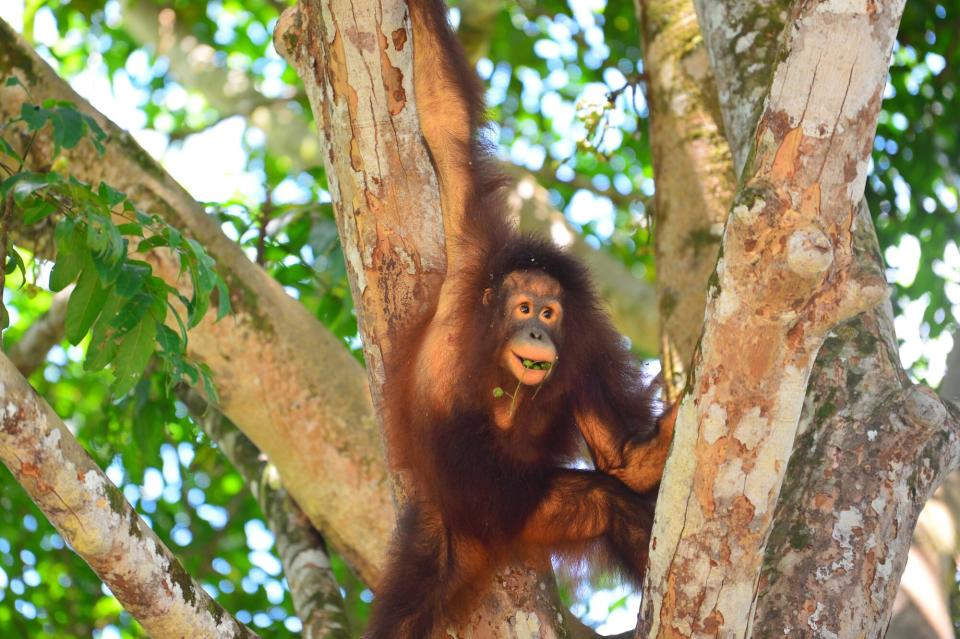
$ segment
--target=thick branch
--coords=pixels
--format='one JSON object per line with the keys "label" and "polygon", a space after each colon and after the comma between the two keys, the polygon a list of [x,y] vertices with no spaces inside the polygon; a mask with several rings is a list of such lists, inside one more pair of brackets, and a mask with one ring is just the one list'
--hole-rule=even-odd
{"label": "thick branch", "polygon": [[780,36],[792,2],[785,0],[693,0],[714,72],[725,132],[731,148],[736,175],[741,173],[753,144],[752,138],[763,99],[767,93],[773,68],[772,62],[780,47]]}
{"label": "thick branch", "polygon": [[[283,487],[275,466],[269,463],[256,446],[197,392],[183,389],[181,397],[198,423],[245,479],[276,539],[276,545],[290,589],[296,613],[303,623],[303,636],[309,639],[346,639],[350,636],[342,598],[328,559],[325,542]],[[69,289],[55,295],[47,312],[33,323],[11,348],[8,356],[24,377],[28,377],[45,359],[50,348],[63,339],[65,312]]]}
{"label": "thick branch", "polygon": [[75,552],[89,564],[126,609],[154,637],[159,639],[187,637],[222,638],[257,637],[219,606],[185,571],[175,557],[136,513],[116,487],[86,453],[56,414],[33,390],[7,357],[0,354],[0,406],[4,407],[0,421],[0,458]]}
{"label": "thick branch", "polygon": [[[36,100],[68,100],[96,119],[109,135],[106,155],[101,159],[86,142],[62,155],[68,173],[93,184],[103,180],[127,194],[138,207],[157,214],[200,242],[217,261],[218,269],[228,283],[236,314],[217,323],[206,321],[189,333],[190,353],[210,366],[220,393],[220,409],[264,451],[281,472],[287,489],[328,541],[366,582],[374,581],[395,517],[381,446],[363,371],[341,343],[221,232],[216,222],[128,136],[101,115],[66,85],[11,28],[0,21],[0,78],[16,74],[30,89]],[[18,115],[26,96],[16,87],[0,88],[0,119]],[[30,152],[30,165],[37,170],[49,169],[52,142],[45,130]],[[153,255],[154,271],[181,288],[189,281],[179,277],[179,265],[166,256]]]}
{"label": "thick branch", "polygon": [[862,196],[870,147],[862,142],[873,137],[887,65],[904,2],[870,3],[870,10],[831,3],[800,6],[791,26],[787,52],[778,65],[757,134],[755,149],[724,235],[723,248],[707,307],[705,330],[693,368],[693,379],[680,406],[675,446],[667,466],[655,528],[641,624],[648,636],[750,636],[762,555],[799,420],[804,388],[823,338],[836,325],[873,306],[886,292],[882,272],[854,259],[852,247],[857,207]]}
{"label": "thick branch", "polygon": [[[870,458],[876,445],[892,446],[862,427],[851,427],[849,417],[875,414],[878,403],[891,394],[902,395],[905,376],[899,361],[890,305],[882,305],[852,321],[830,341],[834,347],[821,349],[810,383],[800,430],[808,433],[797,442],[775,518],[762,580],[754,633],[806,637],[813,626],[818,636],[871,636],[882,632],[893,606],[892,600],[862,599],[866,592],[890,592],[887,585],[898,581],[907,552],[908,534],[921,504],[915,495],[891,490],[887,478],[916,472],[919,451],[907,466],[889,457],[889,452],[877,458],[895,465],[872,464],[869,474],[859,460]],[[742,168],[754,136],[755,118],[770,78],[772,54],[776,50],[791,1],[775,0],[698,2],[699,19],[716,70],[727,135]],[[882,263],[867,210],[863,203],[855,249],[860,259]],[[873,512],[871,504],[885,504],[891,512],[911,512],[898,526],[879,528],[873,524],[886,516]],[[857,557],[858,570],[837,570],[830,567],[843,565],[850,544],[861,549],[868,543],[873,547],[868,557]],[[853,513],[863,513],[871,532],[857,527],[851,536],[837,534],[846,525],[841,518]],[[935,434],[919,429],[911,443],[911,450],[920,451]],[[864,370],[872,371],[869,386],[850,382],[861,378]],[[831,451],[849,451],[847,462],[838,462]],[[828,581],[811,581],[810,574],[831,574]],[[878,564],[884,569],[871,572]]]}

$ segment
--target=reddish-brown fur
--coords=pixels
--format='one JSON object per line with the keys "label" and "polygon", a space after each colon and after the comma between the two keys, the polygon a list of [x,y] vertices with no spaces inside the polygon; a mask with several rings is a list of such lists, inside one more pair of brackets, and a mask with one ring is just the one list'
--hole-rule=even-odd
{"label": "reddish-brown fur", "polygon": [[[507,221],[500,178],[477,135],[483,109],[481,88],[447,22],[443,0],[408,0],[414,31],[415,90],[422,128],[440,179],[448,248],[448,272],[434,309],[393,342],[399,345],[387,363],[386,420],[392,463],[411,472],[415,493],[402,513],[385,572],[378,587],[367,638],[428,639],[464,607],[493,569],[509,560],[547,553],[599,549],[638,582],[645,568],[655,493],[672,433],[672,420],[658,431],[653,390],[645,383],[621,336],[613,328],[581,263],[546,241],[518,233]],[[502,355],[517,326],[507,301],[525,293],[554,297],[559,287],[558,320],[548,330],[558,354],[556,364],[540,387],[518,387],[517,380],[502,364]],[[577,453],[581,435],[589,449],[597,470],[574,470],[566,467]],[[493,397],[495,387],[518,397]]]}

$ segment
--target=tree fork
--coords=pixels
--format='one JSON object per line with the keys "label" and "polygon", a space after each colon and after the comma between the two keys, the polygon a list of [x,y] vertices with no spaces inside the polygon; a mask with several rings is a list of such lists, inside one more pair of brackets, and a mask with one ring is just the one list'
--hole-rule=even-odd
{"label": "tree fork", "polygon": [[[863,190],[871,145],[862,142],[873,138],[886,69],[904,2],[894,1],[862,7],[824,3],[800,6],[791,23],[790,39],[776,71],[766,108],[756,132],[754,152],[725,231],[720,259],[711,288],[704,334],[694,362],[693,375],[680,408],[675,446],[664,476],[641,617],[641,629],[647,637],[750,636],[763,552],[799,420],[808,376],[825,334],[837,324],[876,304],[886,292],[882,273],[853,260],[852,242],[857,208]],[[821,55],[830,42],[830,56]]]}

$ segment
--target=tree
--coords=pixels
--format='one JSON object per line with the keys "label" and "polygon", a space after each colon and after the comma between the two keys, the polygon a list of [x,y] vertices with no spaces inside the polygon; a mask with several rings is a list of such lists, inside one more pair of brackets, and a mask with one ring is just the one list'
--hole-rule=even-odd
{"label": "tree", "polygon": [[[787,626],[802,636],[810,628],[820,635],[875,634],[884,627],[919,505],[955,463],[956,410],[906,381],[891,326],[892,308],[882,305],[828,332],[840,317],[866,306],[869,299],[856,299],[836,317],[815,317],[806,326],[812,340],[787,339],[784,312],[751,337],[777,345],[779,357],[813,366],[805,399],[799,382],[785,386],[776,368],[766,378],[749,366],[737,378],[723,377],[742,358],[742,343],[718,313],[735,290],[741,305],[770,313],[783,289],[758,287],[758,276],[772,269],[740,269],[749,241],[771,239],[761,264],[785,258],[785,271],[806,274],[812,282],[821,267],[871,292],[880,270],[866,208],[861,206],[854,237],[844,227],[811,230],[813,211],[794,205],[774,215],[785,194],[809,192],[811,184],[837,189],[817,219],[840,215],[860,194],[840,187],[854,178],[864,181],[871,117],[857,118],[834,135],[832,147],[788,132],[773,119],[769,101],[760,131],[769,131],[749,163],[747,150],[769,77],[786,88],[779,99],[802,96],[807,88],[790,89],[797,78],[775,72],[804,54],[821,51],[824,31],[817,31],[816,8],[791,13],[789,3],[713,3],[698,9],[703,38],[695,27],[693,6],[681,2],[638,2],[637,28],[632,9],[612,4],[605,10],[605,42],[622,58],[637,60],[637,31],[643,41],[643,73],[619,72],[627,82],[613,100],[643,102],[642,85],[647,91],[651,119],[649,146],[643,136],[606,147],[613,110],[584,103],[582,147],[570,159],[534,171],[554,189],[551,198],[569,201],[576,193],[614,200],[622,196],[612,185],[620,175],[616,159],[630,151],[644,170],[632,175],[634,193],[649,180],[650,160],[658,183],[655,196],[615,223],[611,253],[637,271],[652,264],[643,247],[651,229],[636,213],[653,211],[656,251],[661,267],[675,257],[674,269],[657,269],[665,368],[679,392],[687,369],[697,372],[691,387],[703,391],[704,370],[743,395],[724,408],[729,419],[738,411],[746,420],[737,432],[761,436],[749,407],[769,404],[787,435],[779,440],[778,472],[753,473],[767,489],[765,507],[752,512],[771,529],[766,557],[753,551],[721,573],[751,585],[720,601],[723,620],[706,606],[702,612],[672,608],[668,597],[656,617],[682,627],[740,629],[751,622],[748,614],[729,614],[738,609],[753,611],[754,636]],[[275,468],[284,485],[334,551],[363,579],[372,583],[393,520],[389,483],[374,419],[379,384],[378,351],[389,348],[389,322],[399,320],[443,272],[442,230],[430,166],[419,149],[401,3],[384,1],[352,16],[339,4],[302,3],[296,29],[281,23],[279,49],[313,53],[318,66],[298,65],[307,92],[266,100],[255,82],[248,82],[241,99],[215,101],[232,71],[215,63],[202,66],[204,46],[216,51],[217,17],[238,16],[232,52],[241,59],[256,50],[255,24],[265,24],[276,10],[269,2],[237,9],[162,7],[153,17],[149,5],[128,8],[121,26],[102,23],[114,46],[105,56],[121,67],[138,42],[155,38],[157,48],[169,53],[170,69],[179,81],[207,85],[210,112],[173,112],[172,137],[189,136],[193,129],[217,121],[217,114],[258,113],[271,145],[291,139],[274,125],[310,97],[326,146],[322,147],[374,393],[370,400],[360,365],[311,315],[311,310],[330,321],[337,336],[354,335],[343,278],[324,290],[317,287],[310,269],[298,271],[296,255],[311,233],[318,255],[331,255],[315,238],[329,232],[331,211],[273,202],[290,164],[267,151],[261,157],[269,193],[259,212],[218,211],[267,271],[250,261],[202,209],[126,136],[71,91],[32,52],[30,46],[6,29],[1,34],[0,73],[20,77],[37,99],[71,99],[108,133],[107,155],[102,160],[86,142],[63,152],[57,163],[92,184],[102,179],[202,244],[217,261],[237,314],[218,323],[204,321],[189,334],[190,354],[209,365],[219,392],[218,408],[250,437],[247,441],[225,426],[217,410],[195,421],[207,423],[211,439],[233,458],[254,486],[277,486]],[[491,636],[519,636],[538,625],[546,633],[564,633],[552,587],[541,590],[538,576],[526,570],[508,571],[500,580],[499,598],[472,622],[491,629]],[[508,45],[499,37],[471,41],[496,60],[511,60],[522,80],[506,84],[507,95],[519,95],[518,84],[534,82],[528,71],[544,64],[533,46],[543,25],[579,24],[551,3],[511,7],[511,22],[488,11],[471,24],[471,3],[463,3],[460,28],[482,35],[484,19],[510,30],[513,23],[533,33],[527,46]],[[918,175],[918,168],[883,146],[888,163],[876,162],[867,195],[872,197],[885,247],[897,242],[907,225],[885,219],[882,185],[889,194],[901,188],[890,165],[915,172],[910,196],[926,208],[926,197],[944,224],[957,226],[948,201],[956,186],[940,164]],[[302,619],[315,619],[314,636],[335,636],[342,624],[308,613],[310,599],[292,575],[307,563],[325,565],[324,540],[305,534],[286,548],[308,548],[303,561],[282,549],[284,522],[304,522],[281,491],[278,509],[258,495],[276,532],[278,548]],[[151,462],[137,460],[127,447],[102,441],[81,403],[56,394],[69,386],[33,376],[34,383],[81,426],[79,433],[103,465],[110,462],[113,450],[123,451],[123,465],[134,472]],[[884,22],[887,41],[863,47],[854,99],[880,90],[897,7],[890,4],[873,5]],[[154,411],[175,420],[181,433],[194,431],[160,399],[153,379],[108,421],[128,438],[130,427],[123,420]],[[743,172],[743,184],[780,192],[756,209],[756,189],[740,191],[725,239],[718,295],[707,301],[708,278],[737,175]],[[905,48],[930,38],[921,34],[932,26],[908,8],[900,45],[895,54],[894,85],[919,74],[916,49],[911,62]],[[513,132],[538,127],[550,117],[541,112],[539,126],[520,100],[497,102],[503,143]],[[934,291],[928,306],[931,325],[948,326],[949,288],[928,279],[921,289],[897,290],[899,298],[913,298],[922,290]],[[611,74],[591,67],[595,33],[576,31],[573,63],[588,78]],[[949,110],[952,80],[934,72],[921,79],[936,96],[926,100]],[[41,130],[28,161],[38,169],[49,169],[53,152],[48,130]],[[681,446],[667,480],[674,491],[686,485],[678,480],[698,447]],[[838,93],[825,72],[810,103],[828,111]],[[0,101],[0,116],[19,114],[23,94],[5,88]],[[189,573],[209,574],[209,556],[181,549]],[[201,577],[228,609],[238,610],[251,604],[212,584],[209,576]],[[53,623],[16,613],[9,620],[59,637]],[[177,264],[164,258],[151,261],[154,271],[177,284]],[[36,314],[25,300],[13,303],[22,314],[11,331],[21,333]],[[159,447],[158,437],[171,427],[136,427],[139,438]],[[708,307],[707,332],[691,369],[692,350],[702,326],[699,308]],[[784,43],[777,67],[773,53],[786,23],[802,27]],[[354,599],[363,588],[338,565],[337,577]],[[663,600],[657,595],[668,591],[651,570],[649,605]],[[28,239],[14,230],[17,245],[36,247],[43,256],[42,234]],[[77,7],[54,6],[64,25],[78,19]],[[377,171],[390,178],[371,188],[371,157],[382,159]],[[386,83],[348,72],[363,61]],[[951,243],[946,229],[935,230],[931,241],[944,252]],[[885,139],[893,139],[895,117],[880,115]],[[770,223],[756,237],[749,235],[771,218],[792,220],[796,228]],[[857,158],[864,165],[849,175],[843,171],[843,158]],[[714,456],[696,461],[700,470],[725,467]],[[666,539],[671,510],[661,508],[660,539]],[[841,55],[833,56],[823,71],[852,63]],[[728,482],[713,489],[742,504]],[[294,301],[271,278],[272,273],[301,297]],[[834,27],[845,35],[858,28],[857,18]],[[723,507],[715,508],[707,525],[722,526]],[[205,470],[229,477],[207,454]],[[815,176],[808,159],[823,158],[823,173]],[[61,367],[74,389],[84,377]],[[783,235],[789,249],[784,256],[771,238]],[[736,32],[744,45],[731,47],[724,33]],[[196,396],[178,409],[204,410]],[[789,295],[809,294],[816,286],[794,286]],[[725,463],[742,463],[744,451],[735,449]],[[354,29],[334,38],[339,26],[355,19]],[[545,146],[557,143],[556,132],[540,133]],[[74,51],[59,51],[68,73]],[[242,521],[254,515],[248,504],[236,516]],[[822,582],[808,577],[821,569],[831,578]],[[922,113],[897,106],[922,124]],[[936,143],[949,158],[949,137]],[[787,467],[792,430],[799,432]],[[586,177],[569,182],[569,168]],[[703,218],[689,215],[703,201]],[[337,73],[317,78],[314,73],[335,68]],[[763,564],[755,603],[753,585]],[[588,225],[592,243],[597,244],[598,233]],[[148,116],[163,122],[163,109]],[[923,147],[904,138],[904,148]],[[748,533],[762,541],[763,528]],[[775,487],[785,475],[778,502]],[[522,180],[517,194],[530,194]],[[665,499],[673,509],[684,500]],[[272,465],[257,460],[263,450]],[[156,515],[158,527],[173,531]]]}

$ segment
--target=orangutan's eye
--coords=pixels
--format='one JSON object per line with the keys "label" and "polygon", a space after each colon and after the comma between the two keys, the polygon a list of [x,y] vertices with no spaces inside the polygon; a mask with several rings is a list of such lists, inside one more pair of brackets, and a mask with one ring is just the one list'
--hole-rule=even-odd
{"label": "orangutan's eye", "polygon": [[528,303],[524,302],[519,305],[519,309],[522,314],[526,315],[530,313],[530,306]]}

